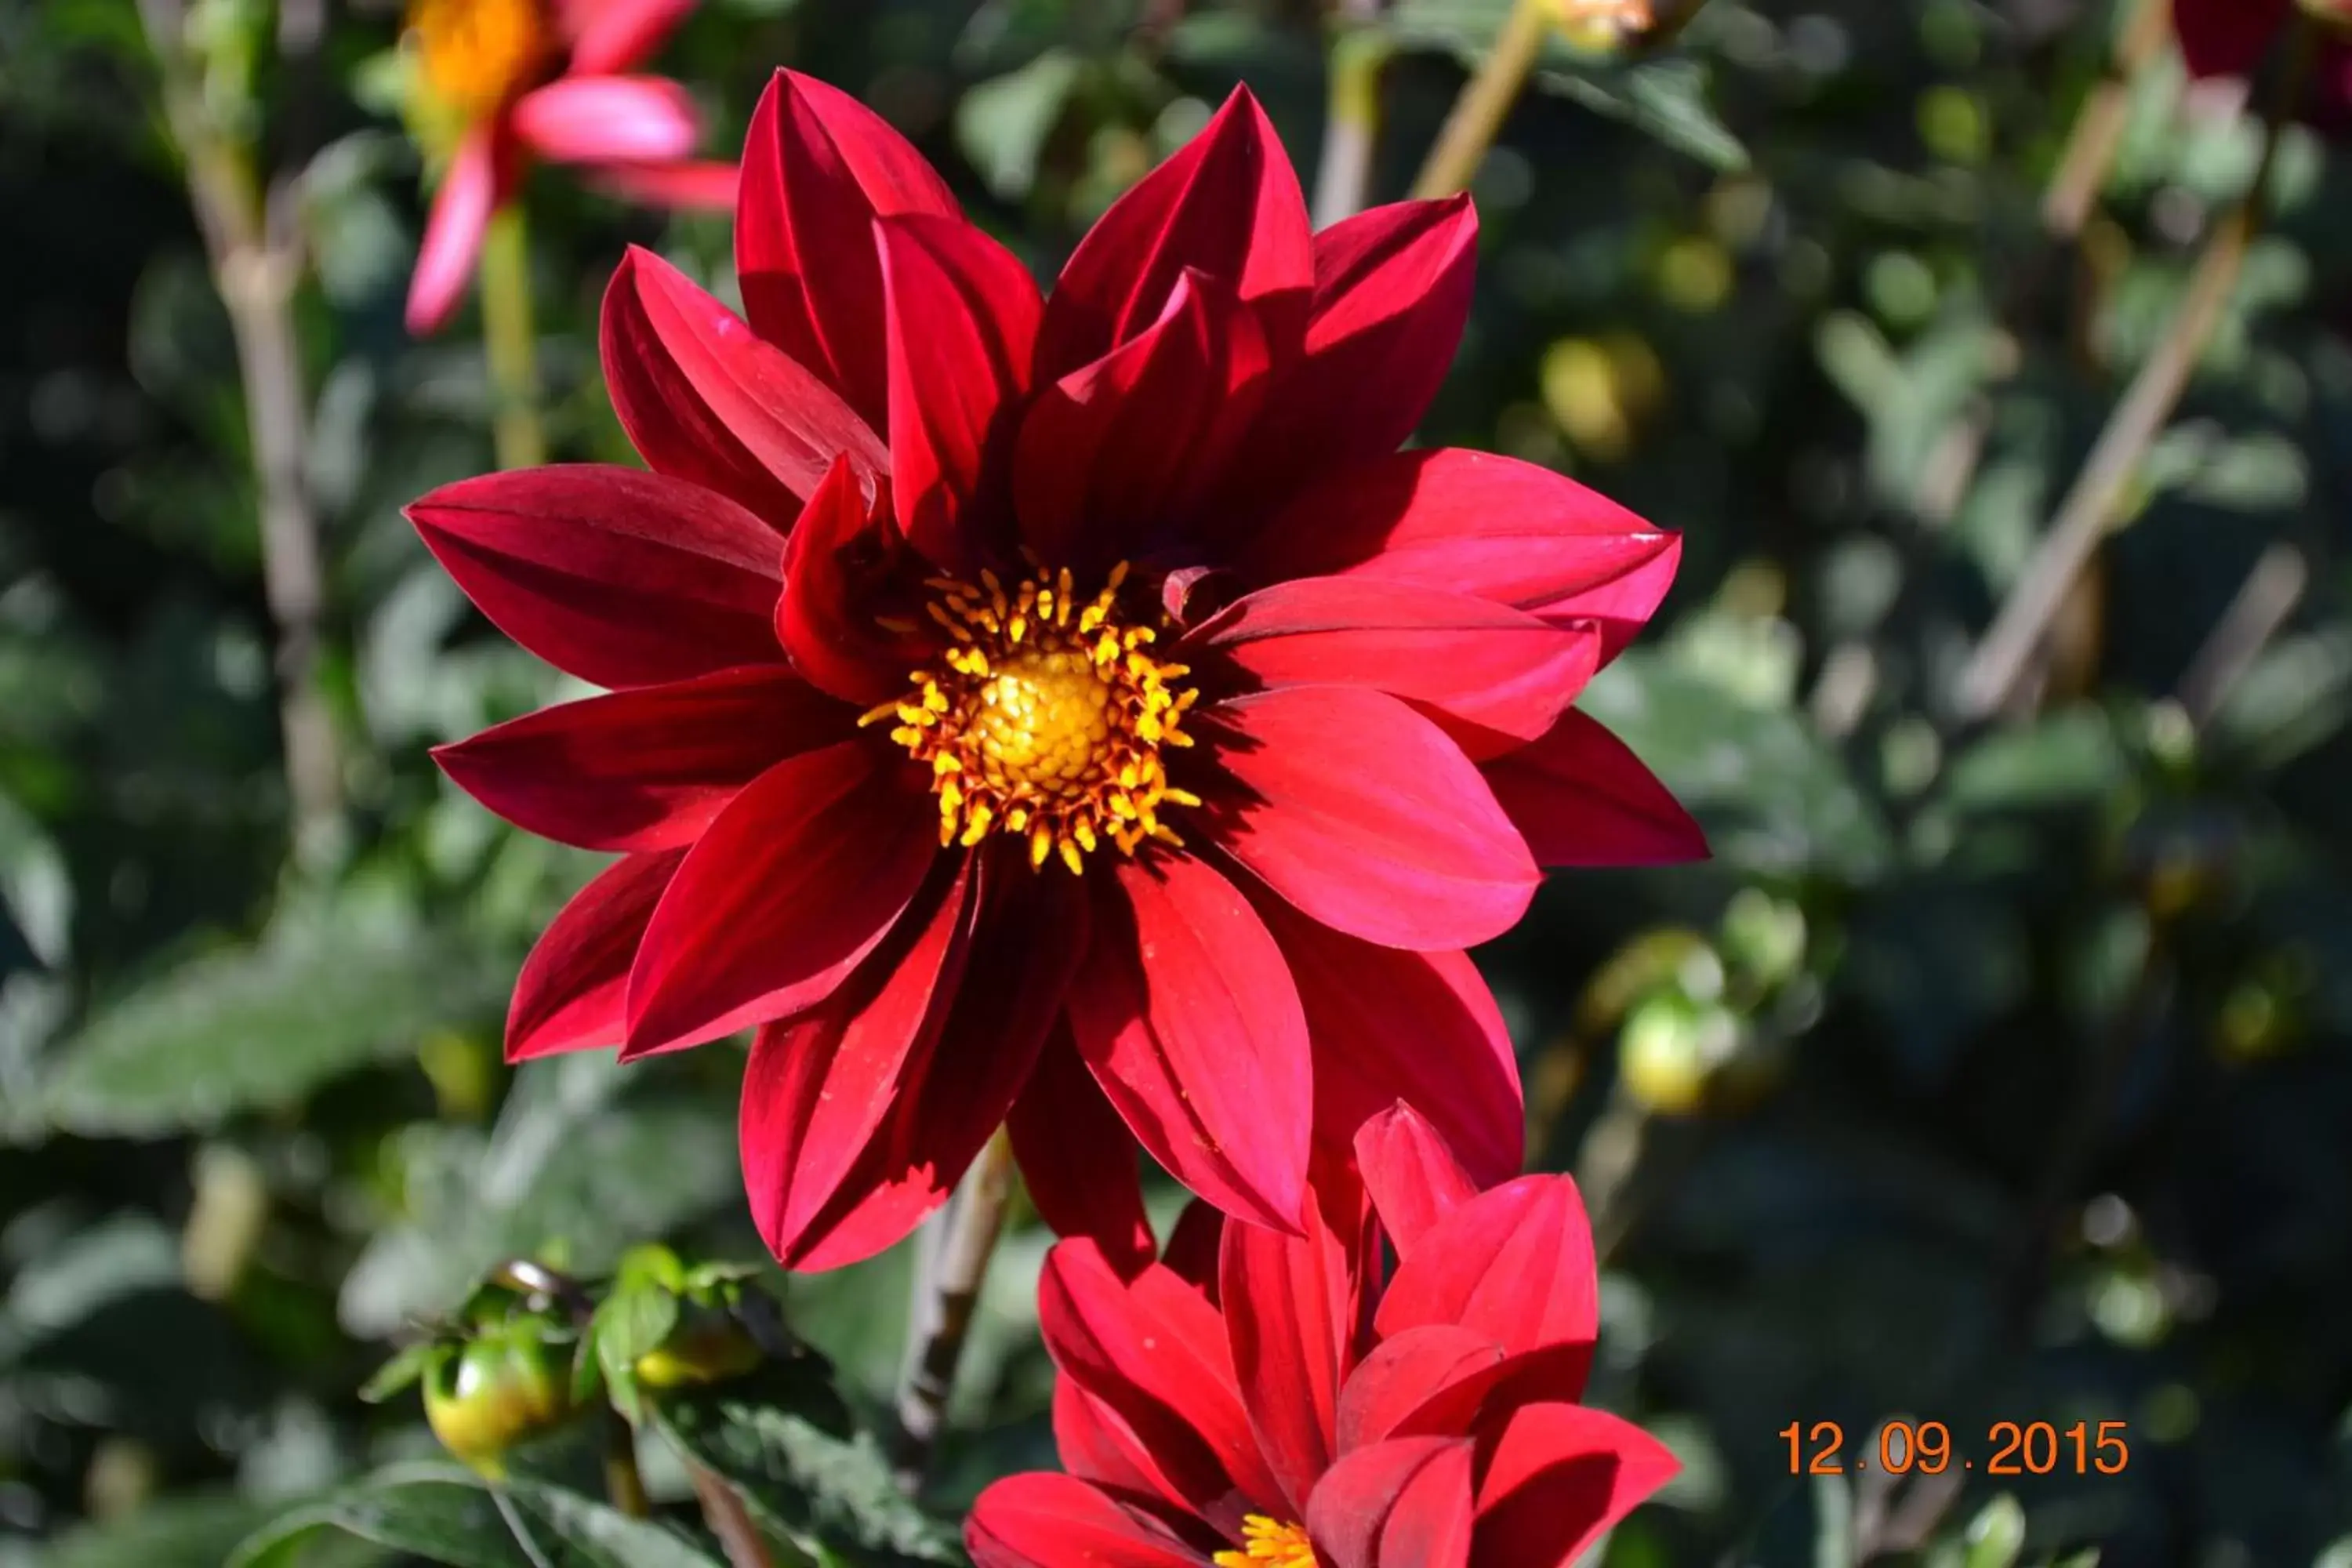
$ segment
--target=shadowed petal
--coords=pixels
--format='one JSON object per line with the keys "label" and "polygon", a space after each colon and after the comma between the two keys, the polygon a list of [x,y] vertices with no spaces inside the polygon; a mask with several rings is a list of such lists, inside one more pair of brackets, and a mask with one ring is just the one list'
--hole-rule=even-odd
{"label": "shadowed petal", "polygon": [[1492,939],[1515,924],[1531,900],[1540,875],[1517,833],[1475,768],[1439,727],[1391,697],[1361,687],[1294,687],[1235,699],[1205,710],[1220,727],[1215,763],[1238,797],[1219,825],[1219,846],[1308,917],[1370,942],[1421,951],[1464,948]]}
{"label": "shadowed petal", "polygon": [[1589,629],[1561,627],[1488,600],[1414,584],[1345,577],[1303,579],[1278,584],[1241,597],[1187,637],[1184,647],[1216,647],[1234,666],[1265,688],[1331,684],[1368,686],[1407,700],[1436,720],[1473,758],[1508,751],[1543,736],[1588,681],[1599,664],[1600,638]]}
{"label": "shadowed petal", "polygon": [[1486,1458],[1477,1495],[1477,1531],[1472,1568],[1570,1568],[1597,1539],[1676,1474],[1680,1464],[1664,1447],[1638,1428],[1603,1412],[1567,1404],[1527,1405],[1511,1415]]}
{"label": "shadowed petal", "polygon": [[1234,885],[1208,866],[1187,856],[1166,856],[1148,866],[1125,860],[1095,868],[1087,880],[1101,883],[1090,955],[1070,989],[1070,1016],[1077,1046],[1105,1092],[1148,1152],[1181,1182],[1227,1212],[1296,1235],[1299,1229],[1312,1119],[1312,1072],[1305,1019],[1280,950]]}
{"label": "shadowed petal", "polygon": [[1354,1325],[1349,1249],[1322,1220],[1318,1205],[1308,1204],[1304,1237],[1285,1237],[1254,1225],[1235,1224],[1223,1227],[1219,1291],[1236,1372],[1252,1428],[1296,1518],[1303,1514],[1310,1490],[1339,1451],[1334,1426],[1339,1389],[1353,1360]]}
{"label": "shadowed petal", "polygon": [[779,668],[741,669],[566,703],[519,718],[433,752],[451,780],[502,818],[542,837],[593,849],[646,850],[688,847],[746,784],[783,757],[849,738],[856,713]]}
{"label": "shadowed petal", "polygon": [[565,0],[563,11],[573,41],[569,66],[574,74],[599,75],[628,69],[654,55],[692,11],[698,0]]}
{"label": "shadowed petal", "polygon": [[495,129],[487,125],[474,130],[458,144],[435,194],[413,276],[405,310],[405,323],[410,333],[422,336],[445,323],[469,283],[493,212],[499,200],[500,158]]}
{"label": "shadowed petal", "polygon": [[1472,1545],[1472,1445],[1466,1441],[1413,1436],[1352,1452],[1331,1470],[1316,1489],[1307,1519],[1321,1568],[1466,1568]]}
{"label": "shadowed petal", "polygon": [[607,687],[642,686],[683,679],[737,666],[781,662],[770,618],[779,589],[774,537],[747,512],[712,491],[635,469],[582,464],[490,474],[443,487],[410,505],[406,514],[436,558],[474,604],[515,642],[569,674]]}
{"label": "shadowed petal", "polygon": [[845,455],[868,473],[887,471],[887,456],[874,431],[814,375],[759,338],[734,314],[657,256],[632,247],[604,297],[602,357],[614,407],[634,445],[653,468],[719,489],[782,531],[837,458]]}
{"label": "shadowed petal", "polygon": [[[1401,1261],[1409,1258],[1423,1235],[1475,1195],[1480,1187],[1432,1122],[1407,1103],[1400,1103],[1362,1122],[1352,1142],[1360,1169],[1384,1232],[1393,1243]],[[1507,1173],[1488,1178],[1496,1183],[1505,1179]],[[1515,1132],[1510,1142],[1515,1147],[1520,1141]]]}
{"label": "shadowed petal", "polygon": [[1484,764],[1484,771],[1496,797],[1525,838],[1538,863],[1545,867],[1660,865],[1706,859],[1709,853],[1703,829],[1627,746],[1597,721],[1571,710],[1541,741]]}
{"label": "shadowed petal", "polygon": [[1130,341],[1162,315],[1185,269],[1193,268],[1221,280],[1245,303],[1263,307],[1274,339],[1296,342],[1314,283],[1312,240],[1302,194],[1289,160],[1265,113],[1246,87],[1238,88],[1204,130],[1113,204],[1073,252],[1052,291],[1039,343],[1039,379],[1054,380]]}
{"label": "shadowed petal", "polygon": [[960,217],[911,216],[876,220],[887,311],[889,433],[898,520],[916,548],[941,565],[962,566],[970,553],[983,500],[997,502],[1009,477],[1014,420],[1025,392],[1043,300],[1023,263]]}
{"label": "shadowed petal", "polygon": [[938,856],[932,801],[898,754],[859,740],[787,759],[759,777],[718,816],[682,864],[648,929],[630,980],[628,1057],[677,1047],[801,1011],[824,1000],[888,931]]}
{"label": "shadowed petal", "polygon": [[762,96],[747,135],[736,237],[737,268],[748,316],[757,333],[835,388],[870,426],[887,429],[887,380],[884,291],[873,226],[875,217],[919,213],[956,219],[961,210],[942,180],[894,128],[850,95],[806,75],[780,69]]}
{"label": "shadowed petal", "polygon": [[977,1568],[1070,1568],[1076,1563],[1097,1568],[1204,1568],[1207,1559],[1157,1522],[1121,1506],[1076,1478],[1048,1473],[1016,1475],[992,1484],[975,1502],[965,1525],[964,1543]]}
{"label": "shadowed petal", "polygon": [[698,121],[691,97],[677,84],[664,78],[581,75],[568,75],[524,95],[512,105],[512,123],[518,140],[542,157],[557,163],[589,163],[669,161],[689,156],[698,138]]}
{"label": "shadowed petal", "polygon": [[785,546],[783,591],[776,608],[776,637],[794,666],[814,685],[866,710],[908,691],[909,672],[927,662],[927,643],[918,635],[895,633],[877,622],[868,580],[889,567],[889,480],[866,480],[846,458],[837,460],[812,497]]}
{"label": "shadowed petal", "polygon": [[1456,1325],[1490,1336],[1513,1355],[1563,1344],[1590,1345],[1598,1327],[1597,1276],[1589,1222],[1573,1182],[1562,1175],[1524,1176],[1477,1195],[1422,1234],[1412,1257],[1402,1261],[1378,1309],[1377,1327],[1384,1338],[1423,1324]]}
{"label": "shadowed petal", "polygon": [[1121,1275],[1130,1276],[1154,1259],[1157,1246],[1143,1206],[1135,1140],[1085,1067],[1065,1022],[1055,1030],[1006,1123],[1028,1194],[1040,1217],[1059,1236],[1092,1237]]}
{"label": "shadowed petal", "polygon": [[617,1047],[625,1033],[626,980],[644,931],[683,855],[679,852],[626,856],[604,870],[566,904],[534,945],[518,977],[506,1025],[505,1055],[510,1064],[568,1050]]}
{"label": "shadowed petal", "polygon": [[1455,1325],[1432,1324],[1410,1329],[1382,1342],[1357,1367],[1341,1392],[1337,1426],[1339,1445],[1344,1452],[1399,1436],[1453,1436],[1466,1433],[1482,1400],[1508,1365],[1503,1348],[1490,1337]]}

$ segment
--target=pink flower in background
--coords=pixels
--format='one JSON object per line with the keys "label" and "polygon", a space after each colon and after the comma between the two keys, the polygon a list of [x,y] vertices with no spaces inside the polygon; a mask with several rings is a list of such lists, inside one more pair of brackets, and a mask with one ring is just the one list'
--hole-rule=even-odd
{"label": "pink flower in background", "polygon": [[[1091,1240],[1065,1241],[1050,1255],[1040,1288],[1041,1329],[1059,1370],[1053,1424],[1066,1474],[1032,1473],[999,1480],[980,1497],[966,1526],[967,1548],[982,1568],[1564,1568],[1676,1472],[1677,1461],[1638,1426],[1580,1403],[1600,1321],[1595,1261],[1584,1205],[1569,1177],[1528,1175],[1481,1193],[1427,1121],[1402,1105],[1365,1123],[1355,1142],[1364,1188],[1335,1170],[1302,1237],[1228,1221],[1213,1260],[1193,1214],[1180,1226],[1165,1260],[1123,1275]],[[1383,1241],[1394,1244],[1399,1267],[1384,1279]]]}
{"label": "pink flower in background", "polygon": [[453,147],[436,195],[408,297],[406,321],[413,333],[431,332],[446,320],[466,289],[493,213],[513,197],[530,156],[583,167],[615,194],[659,205],[731,208],[736,183],[733,164],[692,161],[700,126],[686,89],[663,77],[626,74],[656,51],[695,5],[695,0],[413,0],[406,23],[420,77],[420,113]]}

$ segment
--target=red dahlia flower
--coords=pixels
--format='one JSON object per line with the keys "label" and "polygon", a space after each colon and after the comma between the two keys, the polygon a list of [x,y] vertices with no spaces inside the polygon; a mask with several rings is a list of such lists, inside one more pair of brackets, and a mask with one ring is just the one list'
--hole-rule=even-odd
{"label": "red dahlia flower", "polygon": [[730,206],[735,200],[732,165],[688,161],[698,136],[697,115],[684,89],[663,78],[624,74],[656,52],[697,0],[411,0],[406,26],[417,64],[422,118],[453,148],[433,205],[411,287],[406,321],[412,332],[427,332],[444,322],[464,290],[493,213],[513,197],[530,154],[585,167],[619,194],[667,205]]}
{"label": "red dahlia flower", "polygon": [[2334,121],[2352,106],[2352,46],[2342,35],[2352,26],[2352,0],[2173,0],[2174,26],[2189,73],[2198,79],[2249,77],[2258,70],[2274,43],[2301,8],[2311,14],[2316,25],[2336,33],[2322,44],[2308,99],[2317,117]]}
{"label": "red dahlia flower", "polygon": [[524,966],[508,1026],[510,1058],[620,1042],[625,1059],[757,1026],[740,1125],[753,1215],[781,1260],[811,1268],[862,1258],[907,1234],[1004,1121],[1035,1202],[1056,1229],[1102,1235],[1131,1262],[1149,1257],[1129,1131],[1178,1178],[1230,1214],[1296,1232],[1312,1142],[1343,1152],[1365,1116],[1402,1098],[1432,1118],[1483,1181],[1519,1168],[1522,1106],[1508,1037],[1465,949],[1511,927],[1549,865],[1675,860],[1703,852],[1696,826],[1619,742],[1567,705],[1654,608],[1675,569],[1678,541],[1549,470],[1469,451],[1395,452],[1444,374],[1467,310],[1475,222],[1465,202],[1392,205],[1310,236],[1296,176],[1246,92],[1102,217],[1044,301],[1026,269],[961,216],[940,179],[875,115],[833,88],[783,74],[753,119],[736,240],[748,324],[650,254],[628,257],[606,295],[604,359],[617,415],[653,470],[562,466],[463,481],[411,509],[423,537],[477,605],[527,648],[611,693],[527,716],[438,753],[455,782],[529,831],[624,856],[562,912]]}
{"label": "red dahlia flower", "polygon": [[[1124,1279],[1092,1240],[1064,1241],[1049,1255],[1039,1298],[1044,1337],[1060,1372],[1053,1418],[1066,1475],[1034,1473],[999,1480],[981,1496],[966,1525],[966,1542],[978,1568],[1562,1568],[1676,1471],[1676,1460],[1638,1427],[1579,1404],[1598,1324],[1595,1260],[1584,1209],[1569,1177],[1528,1175],[1481,1194],[1427,1122],[1402,1106],[1367,1123],[1356,1140],[1370,1207],[1333,1183],[1324,1204],[1351,1216],[1340,1231],[1312,1212],[1303,1238],[1228,1223],[1213,1270],[1188,1270],[1182,1228],[1170,1258]],[[1393,1279],[1381,1279],[1383,1235],[1400,1258]]]}

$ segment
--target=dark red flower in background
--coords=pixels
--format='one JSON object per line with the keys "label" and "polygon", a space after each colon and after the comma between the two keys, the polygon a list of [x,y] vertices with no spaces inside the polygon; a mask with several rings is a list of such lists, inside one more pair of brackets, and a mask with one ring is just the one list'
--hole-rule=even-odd
{"label": "dark red flower in background", "polygon": [[1704,853],[1696,827],[1624,747],[1568,704],[1652,612],[1672,579],[1679,542],[1553,472],[1473,451],[1398,452],[1446,371],[1468,309],[1475,224],[1465,201],[1391,205],[1312,236],[1294,173],[1247,92],[1101,218],[1044,300],[1025,267],[964,219],[938,175],[873,113],[829,86],[783,73],[759,107],[744,163],[736,255],[749,324],[650,254],[631,255],[606,295],[603,357],[616,412],[652,471],[564,466],[467,480],[418,501],[410,515],[456,581],[518,643],[611,693],[527,716],[438,753],[454,781],[529,831],[623,857],[562,912],[525,964],[508,1026],[510,1058],[618,1042],[630,1058],[759,1026],[741,1101],[742,1153],[754,1216],[781,1260],[811,1268],[862,1258],[906,1235],[1004,1122],[1039,1209],[1062,1232],[1097,1235],[1128,1265],[1149,1258],[1131,1140],[1226,1213],[1296,1232],[1313,1146],[1344,1155],[1365,1117],[1402,1098],[1430,1117],[1484,1182],[1519,1168],[1522,1104],[1507,1032],[1465,950],[1514,924],[1548,866],[1677,860]]}
{"label": "dark red flower in background", "polygon": [[[1599,1324],[1594,1257],[1585,1211],[1569,1177],[1528,1175],[1481,1194],[1426,1121],[1400,1107],[1366,1123],[1356,1140],[1370,1205],[1344,1176],[1331,1184],[1300,1238],[1227,1223],[1212,1270],[1191,1263],[1198,1237],[1180,1233],[1169,1258],[1125,1277],[1090,1239],[1063,1242],[1050,1254],[1041,1286],[1041,1326],[1060,1373],[1053,1415],[1065,1474],[1031,1473],[998,1481],[979,1498],[965,1530],[977,1568],[1562,1568],[1676,1472],[1677,1461],[1637,1426],[1579,1404]],[[1382,1279],[1382,1238],[1395,1244],[1395,1276]]]}
{"label": "dark red flower in background", "polygon": [[2344,35],[2352,30],[2352,0],[2173,0],[2174,27],[2190,74],[2198,79],[2250,77],[2257,72],[2300,8],[2313,16],[2315,25],[2336,31],[2336,36],[2322,41],[2307,92],[2307,107],[2314,117],[2336,124],[2352,103],[2352,42]]}

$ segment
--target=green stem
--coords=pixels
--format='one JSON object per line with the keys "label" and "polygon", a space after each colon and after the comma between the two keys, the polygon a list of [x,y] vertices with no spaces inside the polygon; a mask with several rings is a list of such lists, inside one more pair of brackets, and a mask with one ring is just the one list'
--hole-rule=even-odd
{"label": "green stem", "polygon": [[494,440],[498,465],[504,470],[537,466],[546,460],[546,444],[540,414],[541,387],[538,375],[525,222],[520,205],[509,205],[493,215],[485,238],[480,270],[482,311],[491,389]]}
{"label": "green stem", "polygon": [[1493,47],[1459,97],[1423,168],[1412,193],[1417,198],[1441,198],[1466,190],[1540,57],[1551,20],[1545,0],[1517,0]]}

